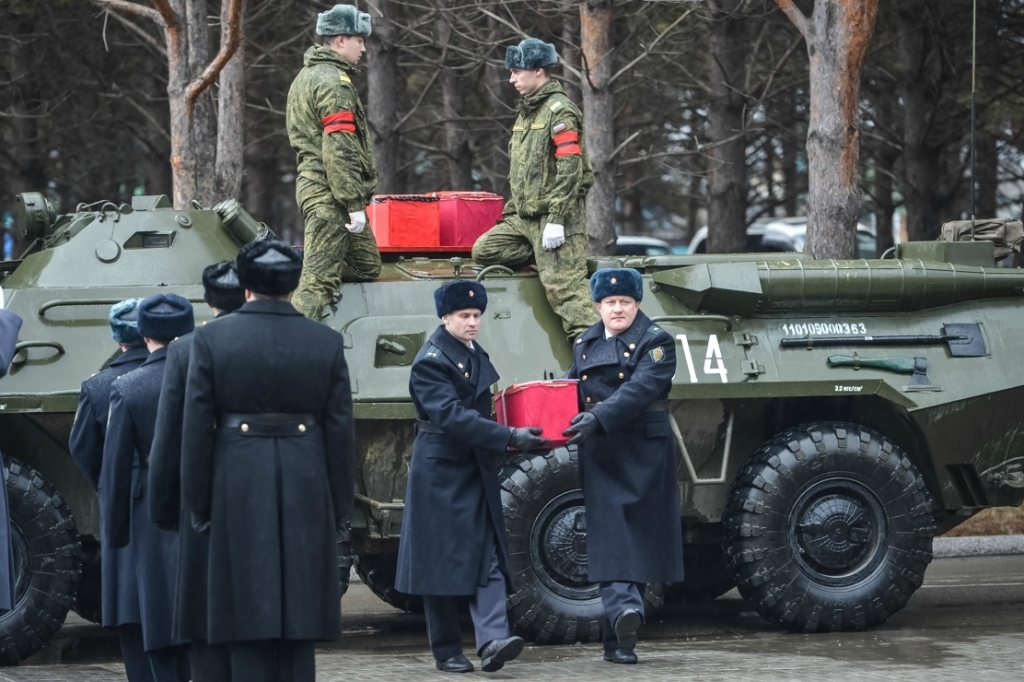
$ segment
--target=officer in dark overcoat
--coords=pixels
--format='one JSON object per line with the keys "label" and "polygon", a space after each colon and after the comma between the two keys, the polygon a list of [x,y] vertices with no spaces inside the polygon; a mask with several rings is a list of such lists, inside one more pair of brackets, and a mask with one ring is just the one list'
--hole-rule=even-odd
{"label": "officer in dark overcoat", "polygon": [[[180,495],[181,443],[187,373],[191,354],[193,334],[186,334],[169,344],[157,414],[157,420],[150,457],[148,498],[150,519],[163,530],[177,531],[179,535],[179,560],[174,605],[173,634],[178,639],[191,642],[190,657],[193,682],[219,682],[230,678],[230,656],[226,645],[211,645],[207,643],[206,604],[208,557],[208,538],[197,533],[181,510]],[[205,300],[217,319],[240,308],[245,302],[244,291],[239,283],[233,261],[223,261],[209,266],[202,273]]]}
{"label": "officer in dark overcoat", "polygon": [[[6,485],[0,480],[0,613],[12,610],[16,600],[14,579],[15,575],[11,538]],[[19,316],[4,309],[3,289],[0,289],[0,378],[5,376],[12,361],[19,332],[23,321]],[[0,471],[6,471],[1,458],[0,459]],[[2,558],[6,556],[6,561]]]}
{"label": "officer in dark overcoat", "polygon": [[138,583],[144,645],[155,681],[184,682],[189,679],[188,652],[184,643],[174,637],[172,631],[173,602],[178,560],[178,538],[176,533],[161,530],[149,520],[147,496],[148,466],[167,351],[166,345],[175,338],[191,332],[194,326],[192,306],[187,300],[174,294],[159,294],[143,300],[138,305],[138,330],[150,351],[149,357],[139,368],[116,379],[111,386],[109,430],[104,447],[100,484],[101,533],[104,541],[112,547],[132,546]]}
{"label": "officer in dark overcoat", "polygon": [[14,349],[17,343],[18,334],[22,325],[22,319],[17,315],[4,309],[4,299],[2,287],[0,289],[0,377],[5,376],[10,366],[14,356]]}
{"label": "officer in dark overcoat", "polygon": [[462,652],[455,596],[468,596],[476,634],[476,647],[485,672],[494,672],[522,652],[523,639],[510,636],[505,603],[506,589],[512,584],[496,459],[510,446],[523,451],[543,446],[547,441],[539,437],[540,428],[511,429],[491,419],[492,386],[499,378],[485,350],[475,341],[487,302],[485,287],[474,281],[456,280],[435,291],[436,312],[443,322],[417,354],[411,369],[410,392],[418,416],[405,500],[396,583],[398,591],[424,596],[428,636],[438,670],[449,672],[471,672],[474,668]]}
{"label": "officer in dark overcoat", "polygon": [[187,385],[182,442],[182,504],[196,529],[209,535],[208,587],[206,597],[209,643],[230,645],[232,681],[274,680],[313,680],[315,675],[314,641],[340,637],[339,566],[336,531],[346,525],[354,503],[354,425],[350,381],[340,333],[305,318],[288,302],[301,274],[302,258],[284,242],[267,240],[244,245],[235,262],[247,302],[236,312],[198,329],[193,338]]}
{"label": "officer in dark overcoat", "polygon": [[[137,329],[137,307],[140,299],[127,299],[110,308],[109,322],[114,340],[122,353],[106,368],[82,383],[78,407],[69,440],[69,452],[94,489],[99,486],[108,419],[111,386],[118,377],[140,367],[150,353]],[[143,642],[137,580],[132,545],[115,548],[101,541],[101,621],[104,626],[117,628],[127,676],[131,682],[146,682],[153,679]]]}
{"label": "officer in dark overcoat", "polygon": [[578,380],[583,411],[571,420],[569,444],[579,444],[579,462],[587,521],[588,576],[599,584],[607,618],[604,629],[604,659],[616,663],[635,663],[636,634],[644,615],[642,592],[646,582],[677,582],[683,580],[682,539],[674,441],[666,401],[676,367],[674,339],[638,309],[644,292],[641,274],[631,269],[599,269],[589,281],[601,322],[588,329],[574,342],[574,363],[567,376]]}

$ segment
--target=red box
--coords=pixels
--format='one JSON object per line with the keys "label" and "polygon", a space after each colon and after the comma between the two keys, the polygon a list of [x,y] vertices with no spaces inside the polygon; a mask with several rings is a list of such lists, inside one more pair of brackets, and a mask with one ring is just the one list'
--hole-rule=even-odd
{"label": "red box", "polygon": [[570,426],[570,420],[580,412],[577,384],[577,380],[556,380],[554,381],[538,381],[512,385],[502,390],[495,397],[495,412],[499,423],[512,427],[543,427],[542,437],[551,441],[552,447],[564,446],[569,438],[562,433]]}
{"label": "red box", "polygon": [[504,199],[499,195],[487,192],[437,192],[440,199],[439,213],[440,223],[440,243],[445,246],[472,248],[478,237],[497,224],[503,213]]}
{"label": "red box", "polygon": [[435,195],[375,195],[367,208],[368,222],[380,248],[399,247],[436,249],[442,245],[439,213],[440,199]]}

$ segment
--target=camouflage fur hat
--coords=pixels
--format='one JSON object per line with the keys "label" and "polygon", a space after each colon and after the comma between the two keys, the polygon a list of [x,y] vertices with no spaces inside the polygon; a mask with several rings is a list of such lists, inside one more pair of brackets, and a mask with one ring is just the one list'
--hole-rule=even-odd
{"label": "camouflage fur hat", "polygon": [[326,12],[319,13],[316,28],[316,33],[321,36],[327,36],[344,35],[348,36],[355,35],[369,36],[371,32],[371,16],[367,13],[358,11],[355,6],[338,4]]}
{"label": "camouflage fur hat", "polygon": [[111,328],[113,339],[116,343],[131,346],[140,346],[144,344],[143,338],[137,330],[138,314],[138,305],[141,299],[127,299],[112,306],[109,313],[109,323]]}
{"label": "camouflage fur hat", "polygon": [[517,46],[509,46],[506,51],[505,64],[506,69],[510,70],[517,69],[530,70],[555,66],[559,62],[554,45],[534,38],[526,38]]}

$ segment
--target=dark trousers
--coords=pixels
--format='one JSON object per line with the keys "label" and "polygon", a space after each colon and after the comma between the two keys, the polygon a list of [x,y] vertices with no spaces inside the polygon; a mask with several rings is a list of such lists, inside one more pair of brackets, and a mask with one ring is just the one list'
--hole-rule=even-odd
{"label": "dark trousers", "polygon": [[315,660],[314,643],[309,640],[257,640],[253,641],[232,642],[229,646],[230,652],[230,678],[231,682],[315,682]]}
{"label": "dark trousers", "polygon": [[192,677],[192,682],[226,682],[231,679],[231,650],[229,644],[210,644],[203,640],[193,640],[190,650],[190,658]]}
{"label": "dark trousers", "polygon": [[150,665],[154,682],[189,682],[190,676],[188,646],[174,646],[148,651],[146,652]]}
{"label": "dark trousers", "polygon": [[[469,600],[469,607],[475,630],[476,648],[478,653],[492,640],[510,636],[506,608],[506,589],[504,577],[499,568],[496,549],[491,558],[485,585],[478,586],[476,592]],[[436,661],[443,661],[462,653],[461,634],[456,606],[458,597],[448,596],[423,596],[429,642]]]}
{"label": "dark trousers", "polygon": [[618,648],[618,642],[614,630],[614,624],[624,611],[631,609],[638,610],[643,618],[644,614],[644,604],[642,596],[643,584],[629,582],[600,582],[601,599],[606,613],[606,619],[603,629],[603,642],[605,651],[613,651]]}
{"label": "dark trousers", "polygon": [[127,678],[131,682],[153,682],[153,675],[149,660],[144,649],[141,624],[125,624],[117,628],[121,650]]}

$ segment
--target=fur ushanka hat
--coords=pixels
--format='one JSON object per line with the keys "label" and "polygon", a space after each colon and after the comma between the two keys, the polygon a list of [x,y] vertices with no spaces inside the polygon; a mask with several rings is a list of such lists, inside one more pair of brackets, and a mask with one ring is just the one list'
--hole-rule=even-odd
{"label": "fur ushanka hat", "polygon": [[239,309],[245,302],[244,290],[239,281],[233,261],[221,261],[205,268],[202,274],[202,278],[204,289],[204,298],[208,305],[224,312],[229,312]]}
{"label": "fur ushanka hat", "polygon": [[367,13],[358,11],[355,6],[338,4],[329,10],[318,14],[318,18],[316,26],[316,33],[321,36],[329,36],[342,35],[349,36],[356,35],[369,36],[371,32],[371,16]]}
{"label": "fur ushanka hat", "polygon": [[176,294],[170,293],[151,296],[141,301],[138,306],[138,332],[142,337],[164,342],[168,342],[181,336],[191,333],[194,329],[193,307],[188,300]]}
{"label": "fur ushanka hat", "polygon": [[597,270],[591,277],[590,285],[594,302],[598,302],[610,296],[630,296],[638,302],[642,300],[643,294],[643,280],[641,275],[635,270],[627,268]]}
{"label": "fur ushanka hat", "polygon": [[505,64],[506,69],[511,70],[515,69],[530,70],[555,66],[558,60],[557,54],[554,45],[534,38],[526,38],[517,46],[509,46],[506,51]]}
{"label": "fur ushanka hat", "polygon": [[242,247],[235,261],[238,278],[243,288],[265,296],[283,296],[295,290],[298,285],[302,269],[302,257],[286,243],[274,239],[251,242]]}
{"label": "fur ushanka hat", "polygon": [[140,346],[144,344],[143,338],[137,330],[138,314],[138,305],[141,299],[127,299],[112,306],[109,313],[109,323],[111,328],[113,339],[116,343],[131,346]]}
{"label": "fur ushanka hat", "polygon": [[487,294],[483,285],[473,280],[458,280],[447,283],[434,291],[434,296],[437,316],[442,317],[455,311],[473,308],[485,313],[487,302]]}

